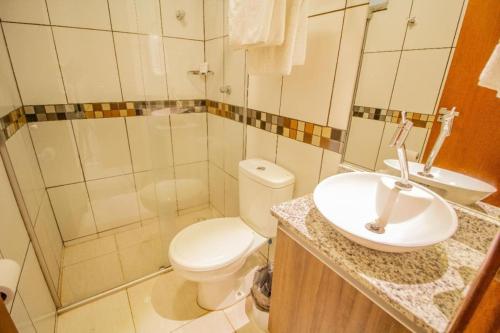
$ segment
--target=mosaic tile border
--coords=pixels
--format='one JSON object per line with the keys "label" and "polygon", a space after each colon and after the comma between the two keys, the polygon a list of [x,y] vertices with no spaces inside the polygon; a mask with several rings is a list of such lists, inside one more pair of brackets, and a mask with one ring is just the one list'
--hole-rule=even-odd
{"label": "mosaic tile border", "polygon": [[28,122],[60,120],[81,119],[106,118],[150,115],[153,111],[168,108],[186,108],[186,110],[179,110],[175,113],[206,112],[206,100],[163,100],[161,101],[146,101],[124,102],[88,103],[71,104],[49,105],[40,105],[24,106],[24,110]]}
{"label": "mosaic tile border", "polygon": [[[248,109],[248,115],[246,124],[260,129],[286,137],[297,141],[309,144],[339,153],[342,153],[346,138],[346,131],[330,127],[307,122],[291,118],[259,111],[258,110]],[[244,108],[213,101],[207,101],[207,109],[209,113],[231,119],[243,123],[244,119]]]}
{"label": "mosaic tile border", "polygon": [[19,107],[0,118],[0,132],[5,139],[5,140],[9,138],[15,134],[20,128],[28,122],[24,113],[23,107]]}
{"label": "mosaic tile border", "polygon": [[[378,108],[362,106],[353,106],[353,116],[361,118],[382,121],[389,123],[399,123],[401,119],[401,111],[395,110],[387,110]],[[412,121],[415,127],[431,129],[435,120],[435,116],[433,115],[424,114],[411,112],[407,112],[406,115],[408,119]]]}

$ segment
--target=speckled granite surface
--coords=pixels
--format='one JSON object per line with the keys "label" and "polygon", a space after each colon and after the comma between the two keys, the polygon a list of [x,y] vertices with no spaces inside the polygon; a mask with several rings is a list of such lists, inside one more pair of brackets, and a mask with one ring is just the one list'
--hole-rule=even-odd
{"label": "speckled granite surface", "polygon": [[484,258],[487,250],[496,233],[500,228],[500,221],[454,205],[459,219],[459,229],[451,239],[429,248],[414,252],[400,254],[375,251],[352,242],[333,229],[330,223],[324,219],[315,206],[311,195],[308,195],[273,207],[272,214],[278,218],[280,225],[297,236],[301,240],[328,259],[331,266],[340,268],[352,278],[377,296],[384,302],[424,331],[436,332],[444,332],[464,296],[465,289],[474,277]]}

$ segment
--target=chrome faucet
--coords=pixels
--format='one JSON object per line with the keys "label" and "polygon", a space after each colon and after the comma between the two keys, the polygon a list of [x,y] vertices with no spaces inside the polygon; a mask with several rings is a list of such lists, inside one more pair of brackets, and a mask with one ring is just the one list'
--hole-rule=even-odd
{"label": "chrome faucet", "polygon": [[438,119],[441,123],[441,128],[440,132],[425,164],[423,171],[418,172],[418,174],[427,177],[432,178],[431,170],[436,157],[442,147],[446,137],[450,136],[454,118],[458,117],[459,113],[457,112],[455,106],[450,110],[442,107],[439,111],[440,115]]}
{"label": "chrome faucet", "polygon": [[410,131],[413,126],[413,122],[412,122],[406,118],[406,112],[402,110],[402,119],[392,139],[389,144],[389,147],[396,147],[401,173],[401,179],[395,183],[396,187],[402,190],[409,190],[413,187],[409,182],[409,170],[405,147],[404,143]]}

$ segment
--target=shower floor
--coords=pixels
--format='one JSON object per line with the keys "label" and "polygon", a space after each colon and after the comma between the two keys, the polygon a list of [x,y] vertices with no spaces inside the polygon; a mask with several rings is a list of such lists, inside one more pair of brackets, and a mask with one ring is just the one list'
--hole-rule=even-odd
{"label": "shower floor", "polygon": [[[168,249],[168,240],[178,231],[190,224],[203,220],[220,216],[216,209],[202,208],[179,216],[161,226],[158,218],[145,220],[114,230],[105,232],[64,248],[63,255],[63,266],[61,272],[59,291],[63,307],[132,281],[157,271],[162,267],[169,266],[167,253]],[[170,235],[162,234],[166,229]]]}
{"label": "shower floor", "polygon": [[[178,332],[191,333],[228,333],[232,332],[251,333],[263,333],[250,319],[251,298],[245,299],[227,309],[220,311],[208,312],[197,305],[196,298],[196,284],[183,279],[173,271],[156,276],[133,286],[74,309],[60,315],[57,322],[57,333],[134,333]],[[252,277],[252,268],[263,263],[265,258],[257,252],[247,260],[248,277]]]}

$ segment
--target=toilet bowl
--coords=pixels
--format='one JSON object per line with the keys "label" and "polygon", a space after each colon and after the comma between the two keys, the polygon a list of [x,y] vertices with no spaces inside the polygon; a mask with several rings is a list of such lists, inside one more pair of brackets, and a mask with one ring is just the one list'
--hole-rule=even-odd
{"label": "toilet bowl", "polygon": [[254,270],[244,266],[247,258],[265,244],[268,239],[276,236],[277,226],[277,220],[269,214],[271,206],[277,203],[291,199],[293,191],[294,177],[290,172],[270,162],[258,159],[242,160],[239,166],[239,185],[240,217],[215,218],[193,224],[180,231],[172,240],[169,250],[169,256],[172,267],[181,277],[198,283],[198,304],[202,307],[209,310],[218,310],[226,308],[249,295]]}

